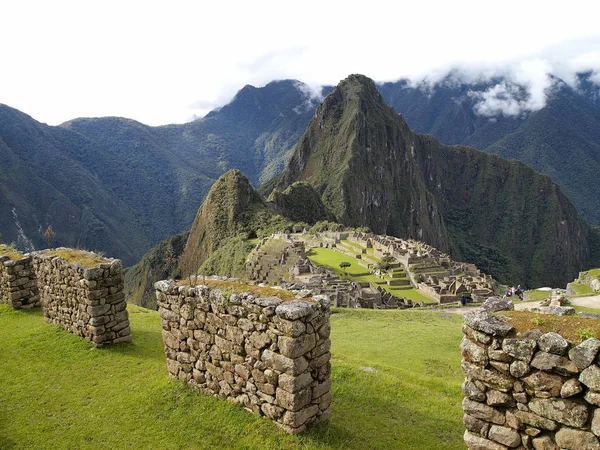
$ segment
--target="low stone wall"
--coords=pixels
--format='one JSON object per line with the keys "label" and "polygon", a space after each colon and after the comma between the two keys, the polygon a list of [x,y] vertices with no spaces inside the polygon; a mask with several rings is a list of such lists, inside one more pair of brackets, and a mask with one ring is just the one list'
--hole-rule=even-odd
{"label": "low stone wall", "polygon": [[7,304],[16,309],[34,307],[39,306],[39,298],[37,282],[35,273],[33,269],[31,256],[26,255],[19,259],[11,259],[6,256],[0,256],[0,301]]}
{"label": "low stone wall", "polygon": [[600,371],[598,355],[600,340],[591,338],[575,346],[555,332],[542,334],[539,330],[533,330],[518,336],[512,327],[483,309],[465,314],[464,337],[461,344],[462,368],[466,376],[463,388],[465,396],[463,403],[465,431],[464,438],[469,449],[484,449],[495,450],[511,448],[544,449],[600,449]]}
{"label": "low stone wall", "polygon": [[283,301],[275,297],[257,298],[249,294],[224,294],[219,290],[210,290],[205,286],[178,286],[171,281],[162,281],[155,284],[168,370],[171,377],[180,379],[192,387],[206,393],[226,398],[254,413],[266,416],[276,421],[281,428],[292,433],[298,433],[310,426],[329,419],[331,398],[329,300],[324,296],[315,297],[315,301]]}
{"label": "low stone wall", "polygon": [[33,252],[33,263],[37,276],[44,316],[47,322],[57,324],[71,332],[91,341],[97,346],[122,342],[130,342],[131,338],[126,300],[123,291],[122,265],[120,260],[110,259],[105,263],[100,263],[98,267],[86,268],[77,264],[71,264],[45,251]]}

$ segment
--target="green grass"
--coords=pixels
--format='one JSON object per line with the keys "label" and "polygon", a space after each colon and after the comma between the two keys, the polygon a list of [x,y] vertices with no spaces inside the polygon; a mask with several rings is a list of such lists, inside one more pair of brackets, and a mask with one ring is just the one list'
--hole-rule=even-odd
{"label": "green grass", "polygon": [[[332,317],[332,420],[300,436],[288,436],[268,420],[251,414],[227,402],[192,391],[178,382],[168,380],[158,314],[138,307],[129,306],[133,343],[97,349],[84,340],[44,321],[40,310],[14,310],[0,304],[0,387],[0,448],[5,449],[76,449],[118,448],[189,449],[231,448],[236,449],[463,449],[460,383],[464,380],[460,368],[461,317],[451,314],[417,311],[336,310]],[[364,372],[365,367],[375,367],[376,373]]]}
{"label": "green grass", "polygon": [[552,291],[543,291],[536,289],[532,289],[534,290],[529,290],[524,293],[527,297],[527,301],[538,301],[545,300],[549,298]]}
{"label": "green grass", "polygon": [[83,250],[75,249],[69,249],[66,248],[62,249],[58,249],[50,250],[46,253],[47,255],[56,256],[71,264],[79,264],[86,268],[98,267],[102,263],[111,263],[108,259],[103,257],[103,255]]}
{"label": "green grass", "polygon": [[[315,254],[308,257],[313,263],[334,269],[338,275],[349,278],[357,282],[369,282],[373,283],[383,280],[373,274],[363,275],[369,270],[359,265],[356,259],[335,250],[327,248],[312,248]],[[432,299],[427,297],[414,289],[402,290],[394,290],[392,286],[384,285],[380,285],[383,289],[399,297],[405,297],[414,301],[421,301],[425,303],[437,303]],[[346,269],[346,273],[338,266],[342,262],[348,262],[352,265]]]}
{"label": "green grass", "polygon": [[353,276],[361,275],[370,271],[366,268],[358,264],[358,260],[333,249],[325,248],[313,248],[314,255],[309,256],[309,259],[316,264],[333,268],[338,274],[344,274],[344,271],[340,268],[339,264],[346,261],[352,265],[346,269],[346,274]]}
{"label": "green grass", "polygon": [[583,312],[600,315],[600,309],[585,307],[582,306],[570,305],[573,306],[577,313],[578,312]]}
{"label": "green grass", "polygon": [[24,255],[13,248],[13,247],[2,244],[0,244],[0,256],[6,256],[11,260],[18,260],[24,257]]}
{"label": "green grass", "polygon": [[593,295],[595,294],[593,290],[590,286],[577,282],[573,282],[569,285],[576,291],[576,295]]}

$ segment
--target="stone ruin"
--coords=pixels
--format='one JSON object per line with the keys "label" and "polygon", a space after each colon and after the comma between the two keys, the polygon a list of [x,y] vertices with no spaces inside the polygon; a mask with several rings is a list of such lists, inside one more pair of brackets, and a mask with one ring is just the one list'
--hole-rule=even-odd
{"label": "stone ruin", "polygon": [[391,258],[404,266],[413,285],[423,294],[441,303],[449,303],[458,301],[462,292],[469,292],[474,300],[482,300],[493,294],[495,282],[490,276],[481,273],[479,269],[473,264],[454,262],[448,255],[425,243],[411,239],[407,240],[394,237],[360,233],[354,233],[347,237],[349,241],[358,243],[364,246],[373,248],[375,256],[379,258]]}
{"label": "stone ruin", "polygon": [[226,294],[216,289],[211,290],[205,286],[180,286],[170,280],[157,282],[155,286],[161,321],[163,341],[170,377],[182,380],[191,387],[204,393],[228,399],[251,412],[271,418],[284,430],[291,433],[298,433],[314,425],[330,418],[331,386],[329,299],[323,296],[308,300],[283,301],[275,297],[257,298],[249,294]]}
{"label": "stone ruin", "polygon": [[40,302],[36,275],[32,263],[32,257],[29,255],[22,255],[17,259],[12,259],[5,255],[0,257],[0,301],[9,305],[15,309],[35,307],[39,306]]}
{"label": "stone ruin", "polygon": [[97,346],[131,341],[131,337],[126,300],[123,291],[122,265],[120,260],[110,259],[91,268],[85,268],[78,264],[72,264],[54,255],[48,249],[32,253],[34,271],[36,275],[45,320],[50,323],[57,324],[69,331],[90,341]]}
{"label": "stone ruin", "polygon": [[600,449],[600,359],[598,355],[600,348],[600,339],[590,338],[576,345],[555,332],[543,333],[536,329],[518,336],[512,327],[481,307],[464,315],[463,338],[461,345],[463,371],[467,377],[462,387],[465,395],[463,402],[465,432],[464,439],[469,449],[505,450],[510,448],[531,449],[557,449],[588,450]]}

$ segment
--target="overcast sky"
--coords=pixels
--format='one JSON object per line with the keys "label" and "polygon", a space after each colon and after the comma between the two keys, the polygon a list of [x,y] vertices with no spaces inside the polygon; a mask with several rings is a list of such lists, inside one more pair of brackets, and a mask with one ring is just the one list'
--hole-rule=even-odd
{"label": "overcast sky", "polygon": [[[410,2],[386,0],[352,1],[209,1],[49,0],[43,1],[7,0],[0,3],[0,102],[19,109],[42,122],[57,124],[76,117],[125,116],[152,125],[186,122],[228,102],[246,84],[261,86],[274,79],[294,78],[313,85],[334,84],[352,73],[362,73],[378,81],[392,81],[404,77],[437,79],[452,67],[460,67],[467,75],[501,73],[528,86],[532,92],[527,108],[543,106],[547,71],[569,80],[575,71],[600,69],[600,3],[596,0],[571,0],[567,2],[512,0],[498,2],[461,0],[447,1],[414,0]],[[492,97],[500,95],[496,91],[485,94]],[[492,113],[482,106],[481,114]]]}

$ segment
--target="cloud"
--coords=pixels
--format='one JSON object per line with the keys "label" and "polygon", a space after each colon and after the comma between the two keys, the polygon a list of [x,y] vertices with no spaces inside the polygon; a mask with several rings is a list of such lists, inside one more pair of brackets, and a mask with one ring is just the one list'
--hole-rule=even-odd
{"label": "cloud", "polygon": [[545,60],[537,58],[523,61],[512,68],[500,70],[498,72],[488,71],[487,77],[491,74],[503,80],[483,91],[469,90],[468,96],[475,100],[474,111],[478,114],[486,117],[490,117],[502,115],[512,117],[518,116],[524,113],[540,110],[546,105],[548,93],[553,84],[552,78],[550,77],[551,65]]}
{"label": "cloud", "polygon": [[[501,6],[475,0],[400,2],[372,0],[363,8],[352,8],[342,1],[305,0],[300,9],[294,3],[270,0],[219,2],[197,2],[186,0],[167,5],[163,2],[138,0],[93,2],[23,0],[2,5],[3,16],[10,17],[0,28],[0,41],[12,43],[1,48],[4,71],[0,71],[0,101],[27,112],[37,119],[55,124],[75,117],[113,115],[129,117],[153,125],[182,122],[228,103],[243,86],[250,84],[259,87],[277,79],[297,79],[311,86],[334,85],[351,73],[362,73],[378,81],[411,80],[411,85],[435,90],[436,83],[475,82],[509,76],[507,83],[481,98],[491,108],[495,102],[511,112],[516,107],[536,109],[545,103],[548,81],[539,68],[544,68],[574,87],[577,82],[576,71],[592,70],[592,80],[600,84],[600,35],[597,22],[600,5],[588,0],[570,0],[568,8],[551,8],[541,0],[505,0]],[[508,85],[521,85],[529,96],[515,98]]]}

